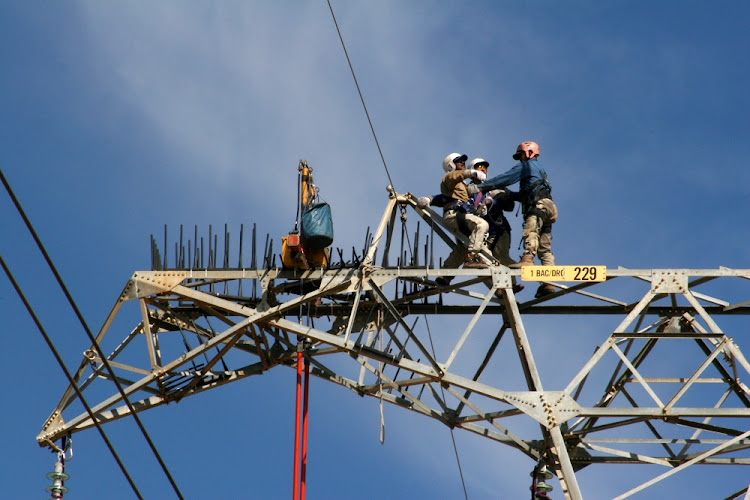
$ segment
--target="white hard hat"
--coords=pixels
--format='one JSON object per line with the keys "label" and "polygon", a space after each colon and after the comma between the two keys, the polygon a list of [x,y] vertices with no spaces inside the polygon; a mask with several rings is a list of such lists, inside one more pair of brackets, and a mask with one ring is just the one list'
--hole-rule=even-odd
{"label": "white hard hat", "polygon": [[480,166],[489,167],[489,162],[481,158],[474,158],[467,166],[468,169],[475,169]]}
{"label": "white hard hat", "polygon": [[457,153],[450,153],[443,161],[442,166],[445,172],[448,173],[453,171],[456,169],[455,162],[465,162],[469,158],[465,155]]}

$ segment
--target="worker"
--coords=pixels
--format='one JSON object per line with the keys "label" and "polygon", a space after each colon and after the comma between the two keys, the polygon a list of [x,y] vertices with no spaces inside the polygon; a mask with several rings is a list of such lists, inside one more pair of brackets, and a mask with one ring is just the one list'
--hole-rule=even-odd
{"label": "worker", "polygon": [[[488,222],[489,227],[487,245],[493,255],[502,265],[509,266],[517,263],[510,256],[510,235],[511,227],[503,212],[513,210],[514,202],[510,191],[503,189],[496,189],[484,194],[476,187],[473,191],[469,185],[468,190],[471,194],[471,198],[475,209],[475,214],[480,216]],[[475,158],[469,163],[468,168],[482,171],[487,176],[489,162],[481,158]]]}
{"label": "worker", "polygon": [[[505,266],[511,266],[517,264],[510,256],[511,234],[511,225],[503,213],[513,211],[518,194],[506,189],[495,189],[484,194],[473,184],[468,186],[468,190],[472,195],[473,204],[475,208],[475,214],[481,216],[488,222],[489,228],[486,244],[495,259]],[[489,162],[481,158],[475,158],[468,164],[468,168],[482,171],[486,175],[488,174]],[[515,276],[512,280],[514,294],[519,292],[525,287],[520,283],[515,283]]]}
{"label": "worker", "polygon": [[[458,268],[463,261],[463,268],[484,268],[488,266],[479,260],[478,255],[484,247],[484,240],[489,228],[488,223],[480,217],[473,214],[473,209],[469,205],[469,196],[464,179],[471,179],[477,182],[482,182],[486,180],[486,174],[479,170],[471,169],[466,169],[467,156],[459,153],[451,153],[443,161],[443,168],[445,172],[440,184],[441,195],[447,199],[447,203],[443,206],[443,216],[449,227],[468,235],[469,239],[469,246],[457,245],[445,261],[443,268]],[[446,279],[437,282],[450,282]]]}
{"label": "worker", "polygon": [[[531,141],[526,141],[519,144],[513,158],[519,162],[509,170],[492,178],[478,186],[482,192],[487,192],[519,183],[519,194],[524,218],[523,233],[524,252],[519,263],[509,267],[517,268],[534,265],[533,257],[538,255],[540,262],[544,265],[551,266],[555,264],[554,255],[551,248],[551,229],[558,216],[557,208],[551,197],[551,187],[548,181],[546,171],[540,167],[537,160],[540,154],[538,143]],[[548,283],[542,283],[535,294],[537,298],[556,292],[555,287]]]}

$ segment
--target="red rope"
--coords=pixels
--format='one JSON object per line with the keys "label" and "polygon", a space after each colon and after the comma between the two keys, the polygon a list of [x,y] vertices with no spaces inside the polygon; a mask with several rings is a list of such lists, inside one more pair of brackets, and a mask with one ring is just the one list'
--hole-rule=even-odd
{"label": "red rope", "polygon": [[304,371],[305,375],[304,382],[303,420],[302,441],[302,454],[301,479],[300,500],[305,500],[306,484],[306,473],[307,451],[308,421],[309,382],[310,369],[309,360],[305,358],[304,365]]}
{"label": "red rope", "polygon": [[303,362],[302,360],[303,356],[301,351],[297,351],[297,368],[296,391],[295,425],[294,442],[294,459],[293,482],[293,500],[298,500],[299,482],[299,464],[300,422],[301,390],[302,368]]}

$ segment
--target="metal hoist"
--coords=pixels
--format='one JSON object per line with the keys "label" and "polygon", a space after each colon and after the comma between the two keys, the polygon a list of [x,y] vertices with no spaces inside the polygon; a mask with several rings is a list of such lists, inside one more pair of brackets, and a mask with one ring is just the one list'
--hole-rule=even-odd
{"label": "metal hoist", "polygon": [[312,176],[312,169],[308,165],[306,160],[300,160],[298,171],[298,189],[296,219],[294,229],[286,236],[282,237],[282,263],[285,268],[306,269],[326,267],[330,261],[329,247],[333,241],[333,227],[330,206],[325,202],[319,200],[319,189],[315,186]]}

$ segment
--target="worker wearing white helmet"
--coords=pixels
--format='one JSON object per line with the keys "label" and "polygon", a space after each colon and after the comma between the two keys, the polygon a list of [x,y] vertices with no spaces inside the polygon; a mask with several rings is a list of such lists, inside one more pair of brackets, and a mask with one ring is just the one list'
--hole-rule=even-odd
{"label": "worker wearing white helmet", "polygon": [[449,200],[443,207],[445,220],[451,228],[469,235],[469,247],[464,249],[462,245],[458,245],[446,260],[443,267],[456,268],[463,262],[464,268],[481,268],[488,266],[480,261],[478,256],[484,246],[484,240],[489,228],[487,222],[473,214],[473,209],[469,205],[469,196],[464,179],[471,179],[476,182],[483,182],[486,178],[486,174],[477,169],[466,169],[467,156],[459,153],[452,153],[443,160],[443,168],[446,172],[441,181],[440,187],[441,195]]}
{"label": "worker wearing white helmet", "polygon": [[[456,170],[456,163],[465,164],[467,156],[459,153],[452,153],[445,157],[442,163],[442,167],[446,174]],[[451,200],[441,194],[434,196],[425,196],[417,198],[417,204],[421,209],[431,205],[439,207],[442,207]]]}
{"label": "worker wearing white helmet", "polygon": [[448,173],[452,172],[456,170],[456,163],[465,163],[468,158],[468,156],[457,153],[452,153],[447,155],[443,161],[442,165],[445,172]]}
{"label": "worker wearing white helmet", "polygon": [[[532,141],[527,141],[519,144],[513,158],[520,162],[509,170],[490,179],[478,187],[485,192],[519,183],[520,189],[519,194],[524,216],[524,228],[523,232],[524,250],[521,260],[518,264],[511,267],[518,267],[534,265],[533,259],[536,254],[543,265],[553,266],[555,262],[551,247],[551,229],[558,216],[557,208],[551,198],[551,187],[547,179],[546,171],[540,167],[537,160],[540,153],[538,144]],[[537,291],[536,296],[540,297],[557,291],[551,284],[543,283]]]}

